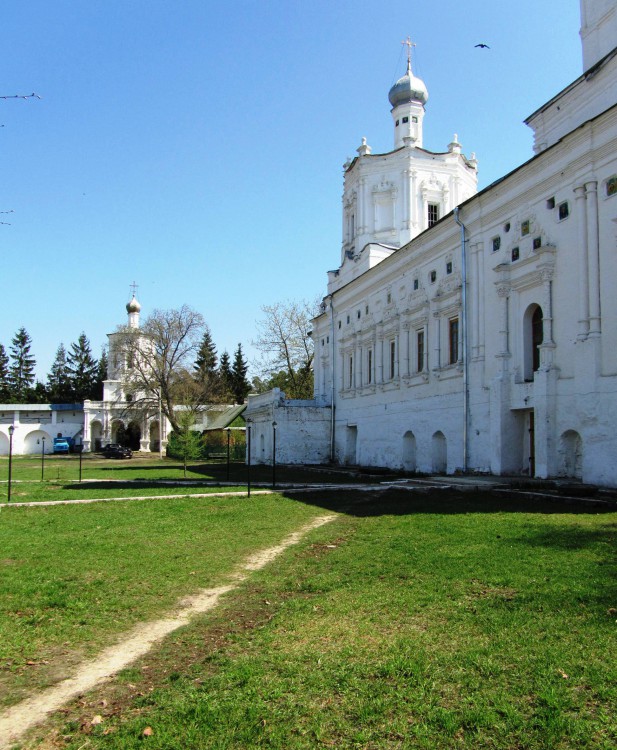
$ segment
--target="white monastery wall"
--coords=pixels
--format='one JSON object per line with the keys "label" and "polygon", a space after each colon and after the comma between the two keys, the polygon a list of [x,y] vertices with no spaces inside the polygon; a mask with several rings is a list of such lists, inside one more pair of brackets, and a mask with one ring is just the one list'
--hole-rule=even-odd
{"label": "white monastery wall", "polygon": [[53,453],[53,438],[61,436],[74,438],[78,444],[83,438],[83,412],[81,407],[66,409],[64,405],[37,404],[35,405],[13,404],[0,405],[0,455],[9,455],[9,426],[14,424],[15,430],[13,436],[13,455],[30,454],[41,454],[44,446],[44,454]]}
{"label": "white monastery wall", "polygon": [[[317,406],[313,400],[298,400],[286,399],[284,392],[277,388],[265,394],[251,397],[246,414],[247,426],[251,425],[251,463],[272,463],[274,444],[274,428],[272,423],[276,420],[276,462],[283,463],[323,464],[329,461],[330,409]],[[302,446],[302,452],[298,452],[298,446]],[[247,422],[249,417],[253,423]]]}

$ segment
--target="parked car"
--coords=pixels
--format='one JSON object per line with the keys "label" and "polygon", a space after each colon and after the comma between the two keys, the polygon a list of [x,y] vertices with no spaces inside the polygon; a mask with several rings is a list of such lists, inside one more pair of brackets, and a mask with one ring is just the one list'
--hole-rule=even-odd
{"label": "parked car", "polygon": [[68,454],[71,447],[71,443],[68,438],[64,437],[57,437],[53,439],[53,454]]}
{"label": "parked car", "polygon": [[110,458],[132,458],[133,453],[130,449],[119,444],[110,443],[110,444],[105,445],[102,451],[105,457]]}

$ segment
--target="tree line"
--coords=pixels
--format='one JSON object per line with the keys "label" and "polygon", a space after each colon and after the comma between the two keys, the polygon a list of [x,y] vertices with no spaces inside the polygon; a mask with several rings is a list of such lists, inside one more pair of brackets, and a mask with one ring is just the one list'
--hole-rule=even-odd
{"label": "tree line", "polygon": [[103,395],[103,382],[107,376],[107,357],[104,349],[99,360],[93,356],[89,340],[83,332],[67,351],[62,342],[58,348],[52,365],[45,382],[35,379],[36,360],[31,350],[33,341],[23,326],[16,333],[11,342],[8,354],[4,345],[0,343],[0,403],[80,403],[86,399],[101,400]]}
{"label": "tree line", "polygon": [[[240,342],[231,357],[227,350],[219,355],[210,330],[202,315],[187,306],[171,310],[154,310],[139,329],[120,326],[122,359],[134,364],[124,372],[123,393],[135,408],[141,403],[146,409],[157,408],[160,401],[167,417],[175,424],[174,410],[176,405],[183,405],[194,411],[207,403],[244,403],[249,392],[263,392],[279,386],[289,398],[311,399],[313,392],[313,345],[310,335],[311,318],[318,312],[317,304],[302,300],[263,306],[263,319],[256,322],[258,337],[251,343],[261,354],[261,360],[253,364],[258,373],[251,382],[247,379],[248,365]],[[35,380],[36,361],[31,352],[32,340],[23,326],[14,336],[8,353],[0,343],[0,403],[79,403],[87,399],[98,401],[103,399],[103,381],[108,377],[108,354],[104,347],[99,359],[93,357],[89,340],[84,332],[67,350],[61,342],[45,382]]]}

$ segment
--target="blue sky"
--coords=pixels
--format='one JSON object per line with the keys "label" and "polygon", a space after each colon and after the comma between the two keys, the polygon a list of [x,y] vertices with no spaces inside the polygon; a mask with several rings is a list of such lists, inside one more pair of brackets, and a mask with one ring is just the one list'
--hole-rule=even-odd
{"label": "blue sky", "polygon": [[[313,298],[325,292],[326,271],[339,265],[342,165],[366,136],[375,153],[392,149],[392,131],[387,92],[406,67],[401,42],[409,34],[416,43],[413,71],[425,80],[429,93],[424,129],[424,147],[441,152],[456,132],[466,154],[476,151],[482,188],[532,156],[532,135],[522,120],[581,73],[579,2],[538,0],[486,4],[485,0],[426,2],[403,0],[228,1],[166,0],[7,0],[3,5],[0,53],[0,95],[39,93],[42,99],[0,101],[0,209],[11,226],[0,225],[0,342],[8,348],[15,331],[23,325],[32,336],[39,377],[44,379],[60,341],[67,346],[84,330],[97,356],[108,332],[125,322],[130,283],[136,280],[143,312],[189,304],[206,317],[220,352],[242,343],[249,356],[261,305],[292,298]],[[491,50],[475,49],[477,42],[489,43]]]}

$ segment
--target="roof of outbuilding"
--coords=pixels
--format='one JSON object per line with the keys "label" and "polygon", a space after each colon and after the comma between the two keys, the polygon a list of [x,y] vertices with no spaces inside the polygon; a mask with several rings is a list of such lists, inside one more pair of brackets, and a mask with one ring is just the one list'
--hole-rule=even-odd
{"label": "roof of outbuilding", "polygon": [[206,431],[219,430],[227,427],[239,416],[246,410],[247,405],[245,404],[231,406],[223,411],[206,427]]}

